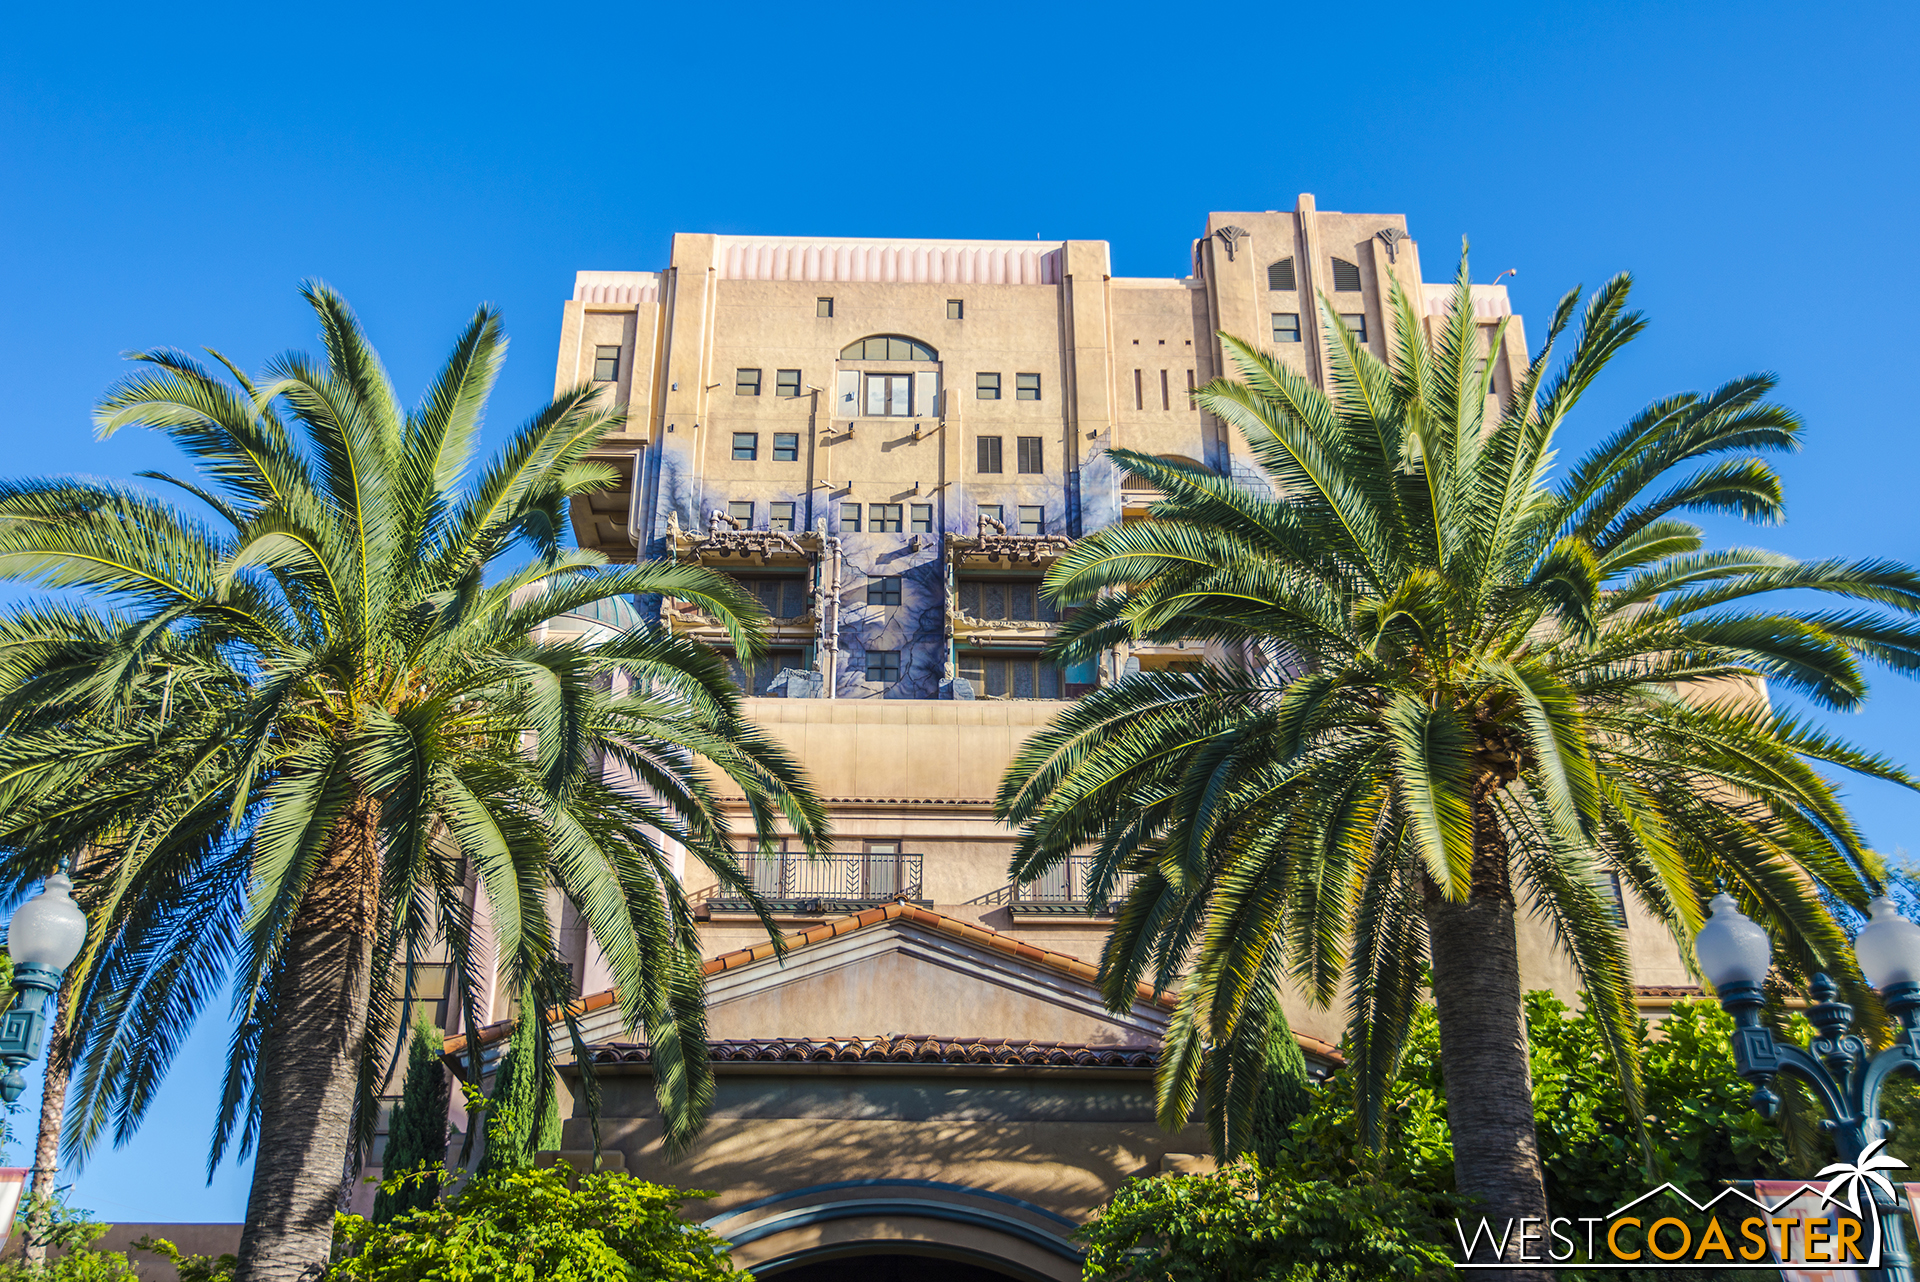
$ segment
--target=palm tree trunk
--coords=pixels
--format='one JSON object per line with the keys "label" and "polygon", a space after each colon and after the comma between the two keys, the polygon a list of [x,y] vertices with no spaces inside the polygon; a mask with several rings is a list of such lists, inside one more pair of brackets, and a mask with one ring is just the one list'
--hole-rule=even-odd
{"label": "palm tree trunk", "polygon": [[66,1003],[76,971],[70,967],[55,998],[55,1012],[48,1039],[40,1118],[25,1227],[25,1259],[30,1266],[44,1267],[47,1254],[46,1229],[55,1193],[58,1171],[58,1149],[71,1068],[71,1046],[66,1035]]}
{"label": "palm tree trunk", "polygon": [[256,1087],[260,1102],[260,1129],[255,1168],[235,1282],[312,1282],[327,1268],[342,1171],[347,1158],[368,1009],[379,886],[378,812],[376,803],[361,798],[344,813],[295,916],[260,1047]]}
{"label": "palm tree trunk", "polygon": [[[1497,782],[1487,777],[1474,788],[1475,854],[1469,895],[1464,902],[1448,901],[1429,883],[1425,905],[1448,1115],[1453,1144],[1456,1192],[1478,1200],[1470,1223],[1485,1215],[1497,1234],[1506,1221],[1548,1214],[1537,1139],[1516,939],[1517,914],[1508,871],[1508,847],[1490,798]],[[1513,1279],[1546,1278],[1545,1273],[1517,1270],[1505,1275]],[[1507,1258],[1515,1258],[1518,1234],[1517,1225]]]}

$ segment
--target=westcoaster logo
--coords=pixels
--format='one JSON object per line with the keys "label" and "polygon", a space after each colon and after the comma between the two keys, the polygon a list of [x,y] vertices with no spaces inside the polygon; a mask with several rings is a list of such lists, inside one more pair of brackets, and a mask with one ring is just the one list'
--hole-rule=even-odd
{"label": "westcoaster logo", "polygon": [[1696,1269],[1750,1269],[1763,1264],[1874,1268],[1879,1265],[1881,1224],[1873,1192],[1879,1188],[1890,1205],[1899,1203],[1885,1172],[1907,1165],[1883,1152],[1884,1138],[1870,1145],[1855,1163],[1835,1163],[1818,1172],[1826,1183],[1759,1182],[1752,1193],[1730,1187],[1702,1203],[1668,1182],[1601,1217],[1529,1217],[1501,1222],[1455,1220],[1462,1254],[1460,1269],[1512,1268],[1516,1263],[1561,1270],[1682,1265]]}

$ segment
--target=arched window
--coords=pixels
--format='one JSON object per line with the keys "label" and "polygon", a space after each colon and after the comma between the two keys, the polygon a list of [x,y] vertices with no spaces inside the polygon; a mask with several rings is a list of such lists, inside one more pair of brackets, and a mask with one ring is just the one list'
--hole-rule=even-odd
{"label": "arched window", "polygon": [[1362,289],[1360,270],[1356,264],[1336,257],[1332,261],[1335,292],[1356,292]]}
{"label": "arched window", "polygon": [[1270,264],[1268,270],[1269,289],[1273,291],[1293,291],[1297,289],[1293,259],[1289,257]]}
{"label": "arched window", "polygon": [[939,359],[936,350],[918,341],[901,335],[876,335],[859,340],[847,346],[840,354],[841,360],[900,361],[933,362]]}

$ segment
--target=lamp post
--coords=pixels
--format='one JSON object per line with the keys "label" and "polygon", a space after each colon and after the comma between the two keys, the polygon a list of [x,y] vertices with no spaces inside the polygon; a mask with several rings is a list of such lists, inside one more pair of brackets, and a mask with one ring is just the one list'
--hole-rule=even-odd
{"label": "lamp post", "polygon": [[71,896],[72,883],[63,870],[47,877],[41,892],[17,909],[8,928],[7,948],[13,960],[15,1001],[0,1017],[0,1060],[9,1070],[0,1080],[0,1099],[12,1105],[23,1092],[27,1084],[21,1070],[40,1056],[45,1024],[44,1008],[47,998],[59,990],[64,973],[86,942],[87,919]]}
{"label": "lamp post", "polygon": [[[1890,1046],[1871,1057],[1863,1038],[1850,1031],[1854,1013],[1827,974],[1814,975],[1808,1016],[1817,1032],[1809,1048],[1776,1041],[1760,1020],[1766,1002],[1761,986],[1770,964],[1771,943],[1764,929],[1742,914],[1732,896],[1721,893],[1710,902],[1711,916],[1695,941],[1701,967],[1736,1024],[1733,1047],[1739,1073],[1755,1084],[1753,1104],[1768,1119],[1776,1115],[1781,1102],[1771,1083],[1779,1073],[1798,1078],[1813,1089],[1830,1118],[1826,1123],[1842,1161],[1855,1164],[1869,1145],[1889,1135],[1892,1127],[1876,1115],[1885,1079],[1903,1067],[1920,1075],[1920,926],[1903,917],[1889,898],[1878,897],[1869,904],[1871,918],[1854,943],[1864,976],[1881,994],[1888,1011],[1898,1019],[1902,1030]],[[1876,1275],[1890,1282],[1915,1282],[1899,1205],[1871,1181],[1866,1181],[1880,1222],[1881,1268]]]}

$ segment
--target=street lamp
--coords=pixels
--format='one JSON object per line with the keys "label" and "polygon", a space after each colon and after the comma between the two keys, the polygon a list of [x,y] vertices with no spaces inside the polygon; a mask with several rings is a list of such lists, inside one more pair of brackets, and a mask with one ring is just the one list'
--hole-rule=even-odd
{"label": "street lamp", "polygon": [[14,1004],[0,1016],[0,1061],[10,1070],[0,1080],[0,1098],[10,1104],[18,1100],[27,1085],[21,1070],[39,1057],[44,1029],[44,1008],[47,998],[58,991],[64,974],[85,943],[88,921],[71,896],[72,883],[63,870],[48,877],[40,893],[19,907],[8,926],[7,946],[13,962]]}
{"label": "street lamp", "polygon": [[[1899,1020],[1902,1032],[1887,1049],[1869,1057],[1864,1039],[1851,1031],[1854,1009],[1838,999],[1838,988],[1825,973],[1813,976],[1808,1016],[1818,1033],[1808,1048],[1776,1041],[1760,1020],[1766,1001],[1761,985],[1770,965],[1770,940],[1763,929],[1741,913],[1735,900],[1723,891],[1710,901],[1711,917],[1696,938],[1696,952],[1705,975],[1736,1023],[1733,1045],[1738,1071],[1755,1085],[1753,1104],[1766,1118],[1775,1117],[1781,1102],[1771,1083],[1778,1073],[1796,1077],[1814,1090],[1832,1120],[1826,1123],[1842,1161],[1855,1164],[1868,1146],[1890,1134],[1891,1126],[1876,1115],[1885,1079],[1903,1067],[1920,1075],[1920,927],[1900,914],[1890,898],[1877,897],[1869,904],[1870,921],[1855,940],[1855,953],[1868,982],[1880,991],[1887,1010]],[[1915,1282],[1898,1205],[1872,1182],[1867,1181],[1881,1224],[1881,1276],[1889,1282]]]}

